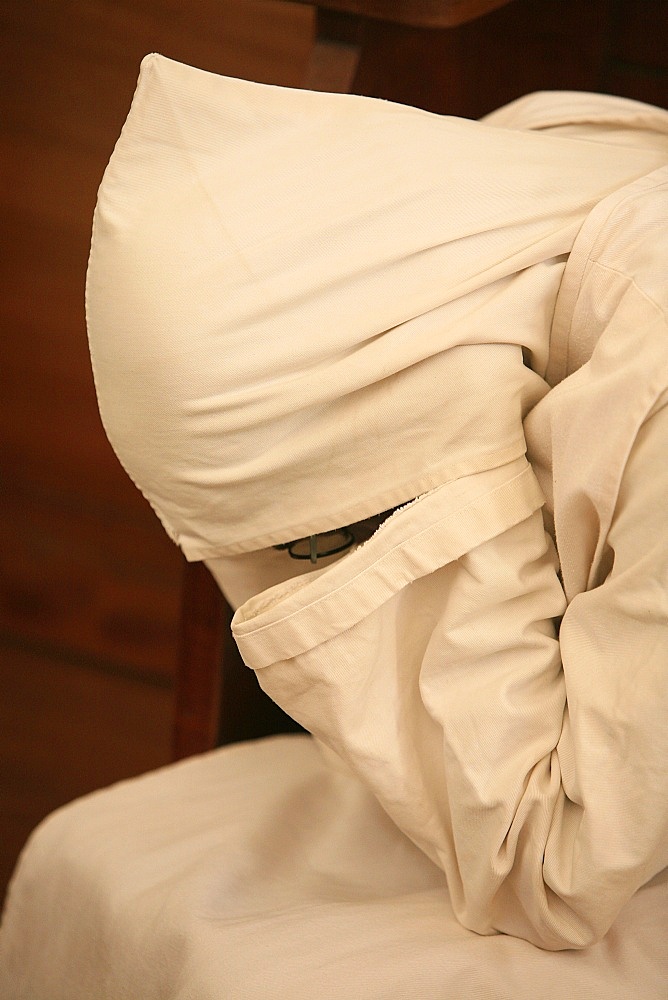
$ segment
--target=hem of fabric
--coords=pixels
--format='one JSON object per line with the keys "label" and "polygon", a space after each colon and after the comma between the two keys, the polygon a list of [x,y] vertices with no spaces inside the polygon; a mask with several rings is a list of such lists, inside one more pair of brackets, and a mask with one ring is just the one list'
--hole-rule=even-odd
{"label": "hem of fabric", "polygon": [[[304,583],[285,594],[282,584],[249,601],[236,612],[232,624],[232,631],[244,659],[258,669],[307,651],[352,627],[409,583],[439,569],[528,517],[543,505],[544,498],[531,467],[524,461],[524,468],[493,486],[489,485],[477,496],[456,497],[460,482],[439,488],[420,498],[381,527],[372,538],[350,555],[316,577],[298,578]],[[434,508],[425,527],[425,506]],[[418,531],[414,523],[414,513],[419,509]]]}
{"label": "hem of fabric", "polygon": [[526,453],[526,442],[523,434],[506,447],[481,456],[476,456],[478,468],[471,468],[469,461],[453,466],[443,462],[429,472],[370,498],[358,501],[342,509],[275,531],[222,545],[207,545],[185,539],[181,532],[178,537],[178,542],[188,562],[214,559],[257,551],[310,535],[337,529],[410,502],[434,490],[465,478],[493,471],[521,458]]}

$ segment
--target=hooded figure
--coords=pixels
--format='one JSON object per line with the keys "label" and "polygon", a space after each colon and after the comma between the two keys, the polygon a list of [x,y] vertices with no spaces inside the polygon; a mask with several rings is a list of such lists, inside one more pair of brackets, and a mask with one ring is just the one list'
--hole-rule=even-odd
{"label": "hooded figure", "polygon": [[[204,948],[210,996],[307,996],[329,982],[322,967],[352,996],[378,996],[485,996],[507,961],[506,996],[544,996],[553,972],[574,996],[622,996],[642,974],[646,998],[659,996],[658,937],[633,964],[645,923],[657,926],[667,851],[665,711],[668,640],[667,390],[668,114],[636,102],[580,94],[533,95],[476,124],[365,98],[292,91],[213,76],[154,55],[145,59],[133,106],[100,188],[86,288],[90,346],[102,419],[119,458],[188,559],[206,561],[236,610],[232,632],[265,691],[318,739],[295,737],[225,751],[227,819],[214,807],[228,855],[208,882],[205,863],[188,882],[206,926],[177,931],[173,896],[165,922],[189,956]],[[239,949],[238,921],[274,942],[272,990],[249,972],[211,972],[210,947]],[[291,559],[287,545],[351,525],[357,544],[311,563]],[[295,962],[293,949],[306,932],[297,916],[308,903],[310,928],[343,899],[369,918],[352,935],[340,913]],[[21,885],[35,875],[18,873],[7,920],[13,961],[21,954]],[[178,802],[182,768],[213,767],[208,758],[142,780]],[[124,941],[123,969],[135,968],[122,931],[91,904],[111,941]],[[459,951],[474,941],[476,973],[465,993]],[[138,782],[105,795],[125,816]],[[166,897],[154,867],[136,900]],[[248,791],[229,792],[240,773],[255,789],[254,815],[246,814]],[[79,939],[61,954],[92,968]],[[354,525],[390,511],[369,538]],[[629,952],[610,943],[628,919]],[[290,953],[292,993],[277,986]],[[546,952],[585,948],[585,960]],[[247,855],[228,838],[232,818]],[[214,912],[221,937],[209,938]]]}

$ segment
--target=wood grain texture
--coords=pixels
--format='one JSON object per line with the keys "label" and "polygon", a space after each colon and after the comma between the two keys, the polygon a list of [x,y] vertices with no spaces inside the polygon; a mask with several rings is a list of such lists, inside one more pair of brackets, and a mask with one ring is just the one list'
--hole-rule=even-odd
{"label": "wood grain texture", "polygon": [[451,28],[473,20],[511,1],[509,0],[325,0],[318,6],[322,9],[348,13],[400,25],[433,29]]}
{"label": "wood grain texture", "polygon": [[183,560],[119,465],[108,444],[98,417],[85,330],[84,287],[92,215],[100,179],[129,107],[142,57],[152,50],[215,72],[293,86],[304,78],[314,27],[310,8],[261,0],[112,0],[6,0],[0,6],[0,493],[0,890],[27,833],[50,809],[86,791],[171,760],[173,692]]}

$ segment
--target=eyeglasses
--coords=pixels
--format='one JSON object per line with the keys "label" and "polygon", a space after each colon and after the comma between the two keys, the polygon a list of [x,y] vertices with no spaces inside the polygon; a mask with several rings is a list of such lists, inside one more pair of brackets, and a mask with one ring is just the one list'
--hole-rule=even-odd
{"label": "eyeglasses", "polygon": [[348,527],[331,530],[274,546],[278,550],[286,550],[291,558],[299,560],[308,560],[314,565],[318,559],[340,553],[351,547],[355,542],[355,537]]}
{"label": "eyeglasses", "polygon": [[276,550],[287,551],[291,558],[299,560],[309,560],[312,564],[316,564],[318,559],[337,554],[345,551],[357,542],[361,544],[369,539],[386,519],[399,508],[395,507],[350,525],[321,533],[303,537],[290,542],[273,546]]}

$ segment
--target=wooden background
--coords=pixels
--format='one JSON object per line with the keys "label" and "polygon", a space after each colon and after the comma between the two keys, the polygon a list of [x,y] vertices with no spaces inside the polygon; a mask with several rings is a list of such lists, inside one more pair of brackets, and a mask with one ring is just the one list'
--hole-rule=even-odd
{"label": "wooden background", "polygon": [[[211,71],[297,86],[305,77],[313,29],[311,8],[268,0],[12,0],[0,3],[0,851],[0,896],[26,834],[48,811],[81,793],[168,762],[181,565],[179,554],[120,469],[104,437],[97,414],[86,343],[83,294],[91,220],[98,182],[128,109],[142,55],[153,50]],[[664,0],[517,0],[474,24],[449,32],[400,31],[370,22],[366,27],[367,47],[355,89],[407,101],[433,110],[475,117],[529,90],[551,88],[604,90],[666,105],[668,6]]]}

